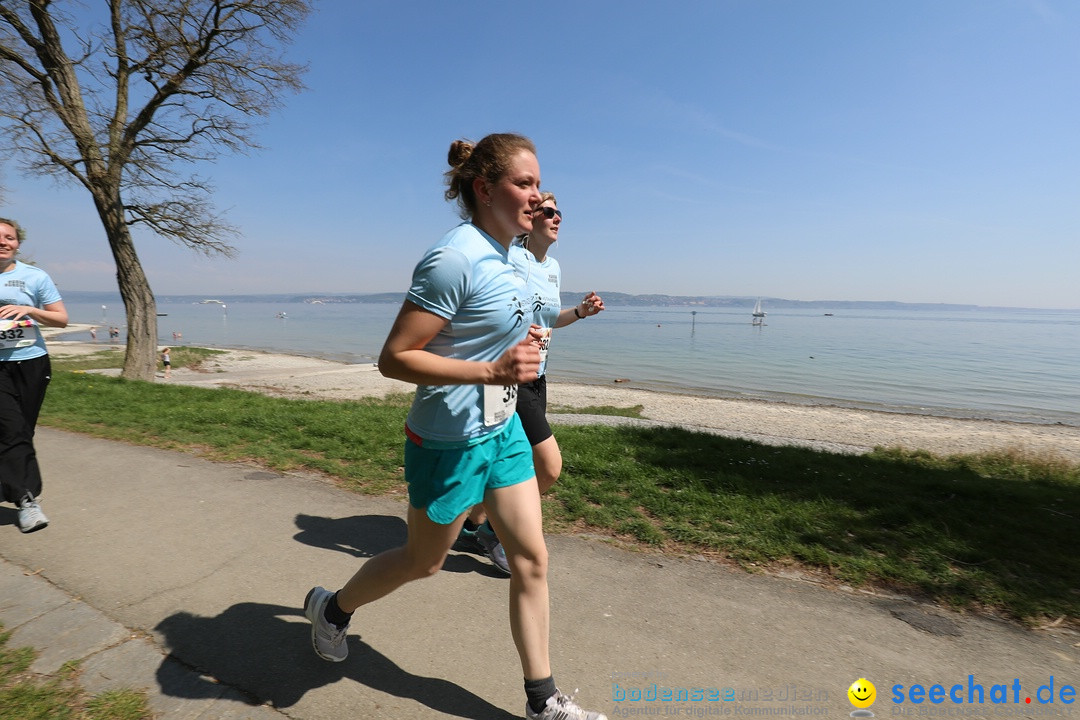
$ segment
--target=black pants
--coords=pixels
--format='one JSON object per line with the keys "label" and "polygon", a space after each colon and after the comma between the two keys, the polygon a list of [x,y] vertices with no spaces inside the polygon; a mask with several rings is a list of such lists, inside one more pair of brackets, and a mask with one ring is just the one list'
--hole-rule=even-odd
{"label": "black pants", "polygon": [[0,487],[5,501],[18,503],[28,492],[36,497],[41,494],[42,480],[33,443],[36,424],[51,376],[51,364],[48,354],[31,360],[0,362]]}

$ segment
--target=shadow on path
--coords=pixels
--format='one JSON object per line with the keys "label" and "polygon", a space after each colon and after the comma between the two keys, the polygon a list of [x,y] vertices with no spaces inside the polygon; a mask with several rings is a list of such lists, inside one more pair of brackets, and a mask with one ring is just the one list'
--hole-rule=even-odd
{"label": "shadow on path", "polygon": [[[336,519],[301,514],[296,516],[295,523],[299,531],[293,538],[310,546],[344,553],[359,558],[370,558],[382,552],[403,545],[407,537],[407,525],[403,519],[395,516],[375,515],[354,516]],[[449,572],[462,573],[474,572],[488,577],[505,578],[480,552],[456,547],[447,558],[442,569]],[[343,583],[348,578],[340,578]]]}
{"label": "shadow on path", "polygon": [[492,718],[499,720],[518,717],[447,680],[416,675],[403,669],[377,650],[353,636],[348,637],[350,657],[342,663],[329,663],[318,658],[310,648],[310,624],[285,619],[304,616],[299,608],[257,603],[237,603],[215,617],[201,617],[182,611],[164,619],[155,629],[164,635],[166,647],[172,659],[198,671],[205,677],[192,681],[190,674],[177,674],[171,660],[164,661],[157,671],[157,678],[163,693],[171,696],[198,699],[219,697],[224,684],[244,694],[252,704],[269,703],[278,709],[292,707],[310,690],[348,679],[389,695],[410,699],[437,712],[464,718]]}

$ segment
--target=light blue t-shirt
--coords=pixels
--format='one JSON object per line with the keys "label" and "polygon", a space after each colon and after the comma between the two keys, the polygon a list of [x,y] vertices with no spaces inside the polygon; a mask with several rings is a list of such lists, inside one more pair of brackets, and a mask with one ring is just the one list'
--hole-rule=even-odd
{"label": "light blue t-shirt", "polygon": [[554,328],[561,310],[560,288],[561,284],[561,269],[559,263],[549,254],[543,262],[538,262],[533,254],[521,245],[515,243],[510,250],[510,259],[519,275],[527,284],[527,299],[532,315],[532,322],[549,332],[541,343],[542,362],[539,372],[540,377],[546,373],[547,355],[551,337],[550,333]]}
{"label": "light blue t-shirt", "polygon": [[[426,253],[415,268],[407,301],[450,321],[424,349],[444,357],[476,361],[495,361],[527,335],[530,320],[524,283],[515,272],[505,247],[468,221],[454,228]],[[425,441],[433,441],[451,446],[472,444],[500,429],[515,411],[516,387],[486,387],[482,385],[420,386],[417,390],[407,421],[408,428]]]}
{"label": "light blue t-shirt", "polygon": [[[16,260],[13,271],[0,273],[0,306],[11,305],[22,305],[40,308],[62,300],[60,293],[47,273],[41,269]],[[16,361],[32,359],[47,354],[47,348],[37,323],[28,317],[16,322],[0,321],[0,361]]]}

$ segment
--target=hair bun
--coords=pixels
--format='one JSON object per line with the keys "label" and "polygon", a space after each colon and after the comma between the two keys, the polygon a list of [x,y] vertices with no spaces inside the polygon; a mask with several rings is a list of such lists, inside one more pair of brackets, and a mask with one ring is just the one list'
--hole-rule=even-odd
{"label": "hair bun", "polygon": [[451,145],[448,154],[448,164],[454,168],[459,168],[469,159],[474,149],[474,144],[466,140],[454,140]]}

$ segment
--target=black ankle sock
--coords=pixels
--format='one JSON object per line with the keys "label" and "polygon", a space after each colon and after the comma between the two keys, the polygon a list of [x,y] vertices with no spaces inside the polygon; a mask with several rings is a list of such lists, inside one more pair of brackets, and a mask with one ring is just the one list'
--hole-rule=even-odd
{"label": "black ankle sock", "polygon": [[535,713],[539,713],[545,708],[547,700],[557,693],[557,688],[551,675],[546,678],[537,680],[524,680],[524,686],[527,697],[527,701],[531,710]]}
{"label": "black ankle sock", "polygon": [[326,604],[324,612],[324,618],[330,623],[340,628],[348,624],[352,618],[352,613],[345,613],[340,607],[337,601],[338,593],[336,593]]}
{"label": "black ankle sock", "polygon": [[467,517],[464,523],[464,529],[469,530],[467,531],[474,532],[478,527],[478,525],[469,519]]}

